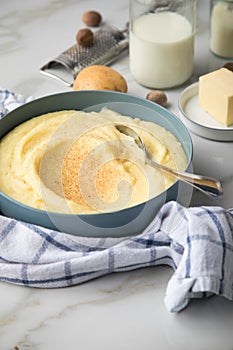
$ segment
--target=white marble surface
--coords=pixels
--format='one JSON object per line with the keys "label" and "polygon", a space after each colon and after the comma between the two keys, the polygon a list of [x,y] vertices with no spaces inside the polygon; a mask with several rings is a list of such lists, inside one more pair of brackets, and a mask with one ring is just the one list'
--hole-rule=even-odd
{"label": "white marble surface", "polygon": [[[167,311],[163,302],[167,283],[173,271],[166,267],[155,267],[111,275],[74,287],[57,290],[42,290],[25,288],[4,283],[0,283],[0,350],[26,349],[43,350],[109,349],[136,350],[146,349],[169,350],[220,350],[233,350],[232,324],[233,318],[233,303],[219,297],[192,301],[187,309],[178,314],[172,314]],[[128,19],[128,1],[124,0],[111,1],[103,0],[0,0],[0,86],[27,96],[38,96],[70,90],[59,82],[41,75],[38,68],[73,44],[76,32],[82,26],[81,15],[85,10],[96,9],[102,13],[104,21],[122,28]],[[194,149],[193,168],[197,172],[214,176],[223,181],[224,197],[218,204],[227,208],[233,206],[233,168],[232,157],[233,143],[216,142],[204,139],[192,134]],[[169,108],[178,115],[178,99],[181,91],[185,86],[198,79],[199,75],[222,66],[225,61],[213,56],[209,51],[209,0],[198,0],[198,7],[194,73],[190,81],[180,88],[168,90]],[[130,74],[127,54],[112,66],[126,77],[130,93],[144,97],[149,90],[135,83]],[[194,192],[191,203],[195,205],[217,204],[201,194]]]}

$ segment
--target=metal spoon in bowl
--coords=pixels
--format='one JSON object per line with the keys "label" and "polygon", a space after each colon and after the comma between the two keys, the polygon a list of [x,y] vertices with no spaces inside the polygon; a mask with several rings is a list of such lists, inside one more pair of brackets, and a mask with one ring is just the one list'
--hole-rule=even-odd
{"label": "metal spoon in bowl", "polygon": [[142,138],[131,128],[125,125],[119,124],[115,124],[115,127],[122,133],[133,138],[134,141],[140,149],[142,149],[146,156],[146,163],[153,167],[157,168],[163,172],[189,184],[209,196],[220,199],[222,197],[223,193],[222,187],[220,181],[213,178],[200,175],[192,174],[187,172],[183,172],[170,168],[159,163],[151,159],[148,151]]}

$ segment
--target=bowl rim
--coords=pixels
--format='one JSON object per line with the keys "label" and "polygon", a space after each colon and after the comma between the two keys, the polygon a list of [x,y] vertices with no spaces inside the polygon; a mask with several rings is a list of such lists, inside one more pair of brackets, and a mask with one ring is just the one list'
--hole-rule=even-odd
{"label": "bowl rim", "polygon": [[[82,94],[102,94],[128,97],[132,99],[147,105],[153,107],[152,109],[157,111],[161,110],[172,118],[174,118],[179,125],[185,130],[187,139],[186,142],[188,143],[190,151],[190,155],[185,152],[187,157],[187,163],[185,169],[186,170],[190,167],[193,157],[193,142],[190,134],[188,129],[179,117],[169,110],[168,109],[142,97],[129,93],[124,93],[115,91],[99,90],[81,90],[79,91],[68,91],[56,93],[51,94],[39,97],[29,101],[17,107],[13,110],[4,115],[0,120],[0,126],[2,121],[7,117],[12,115],[19,110],[29,107],[46,99],[53,98],[59,98],[59,96]],[[84,214],[66,213],[55,212],[44,209],[39,209],[28,205],[18,201],[11,197],[6,194],[0,189],[0,199],[2,197],[11,203],[18,206],[37,214],[49,215],[47,214],[56,215],[60,217],[72,217],[77,216],[82,218],[83,217],[111,214],[118,213],[122,211],[140,206],[152,201],[154,199],[164,195],[167,191],[173,188],[180,180],[177,179],[173,184],[157,195],[149,199],[132,206],[120,209],[115,211],[91,213]],[[9,132],[15,127],[23,122],[14,124],[16,125],[12,127],[6,133],[0,136],[0,140]],[[40,116],[41,114],[40,112],[34,116]],[[134,102],[125,102],[130,103],[134,104]],[[30,119],[34,117],[32,117],[25,120],[25,121]],[[115,102],[121,102],[120,100]],[[140,105],[140,103],[135,103]]]}

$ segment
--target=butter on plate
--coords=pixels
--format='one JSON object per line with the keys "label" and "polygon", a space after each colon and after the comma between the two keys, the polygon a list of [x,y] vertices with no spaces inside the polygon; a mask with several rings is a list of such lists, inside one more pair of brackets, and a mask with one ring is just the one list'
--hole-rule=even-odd
{"label": "butter on plate", "polygon": [[229,126],[233,124],[233,72],[225,68],[220,69],[204,75],[199,78],[199,101],[200,107],[208,113],[215,119],[219,122],[226,126]]}

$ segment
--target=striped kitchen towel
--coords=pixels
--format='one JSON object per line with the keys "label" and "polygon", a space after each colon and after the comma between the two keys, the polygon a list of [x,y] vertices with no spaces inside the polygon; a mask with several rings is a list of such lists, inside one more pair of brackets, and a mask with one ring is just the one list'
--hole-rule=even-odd
{"label": "striped kitchen towel", "polygon": [[5,115],[14,109],[18,107],[26,102],[33,100],[33,98],[32,97],[24,98],[25,97],[20,94],[17,94],[9,91],[9,90],[0,88],[0,119]]}
{"label": "striped kitchen towel", "polygon": [[[46,288],[64,287],[78,284],[107,274],[160,265],[167,265],[172,267],[174,272],[168,284],[165,294],[165,305],[170,312],[178,312],[185,308],[191,299],[216,294],[233,300],[233,209],[226,210],[220,207],[198,207],[186,208],[175,202],[169,202],[164,205],[154,218],[148,227],[140,234],[135,236],[122,238],[88,238],[75,236],[26,223],[2,216],[0,216],[0,281],[31,287]],[[4,90],[0,90],[0,115],[3,116],[7,112],[27,101],[22,97]]]}

